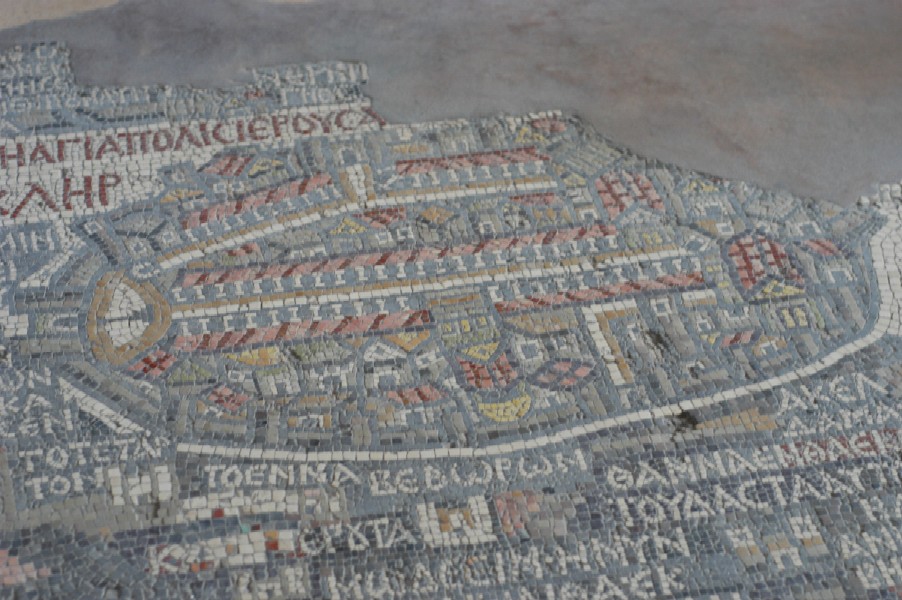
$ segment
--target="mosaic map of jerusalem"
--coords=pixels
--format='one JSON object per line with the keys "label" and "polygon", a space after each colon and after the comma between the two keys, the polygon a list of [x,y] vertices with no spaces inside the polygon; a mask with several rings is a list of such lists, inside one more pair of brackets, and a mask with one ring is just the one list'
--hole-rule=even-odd
{"label": "mosaic map of jerusalem", "polygon": [[410,124],[386,124],[360,90],[368,75],[363,63],[318,63],[255,70],[250,84],[219,90],[167,87],[94,88],[75,85],[64,46],[39,43],[0,54],[0,596],[12,598],[188,598],[252,600],[315,598],[479,598],[551,600],[585,598],[897,598],[902,591],[902,411],[902,186],[887,184],[849,210],[663,164],[611,145],[575,117],[556,112]]}

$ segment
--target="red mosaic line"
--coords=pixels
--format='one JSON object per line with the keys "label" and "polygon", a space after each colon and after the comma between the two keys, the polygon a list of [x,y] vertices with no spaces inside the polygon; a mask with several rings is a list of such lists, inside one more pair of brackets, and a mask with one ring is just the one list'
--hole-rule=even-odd
{"label": "red mosaic line", "polygon": [[354,214],[354,218],[358,219],[367,224],[375,228],[380,229],[384,228],[393,223],[406,219],[406,208],[402,207],[390,207],[388,208],[376,209]]}
{"label": "red mosaic line", "polygon": [[788,266],[788,256],[781,245],[771,240],[766,240],[767,248],[766,256],[768,257],[768,264],[771,266],[776,266],[778,269],[782,270]]}
{"label": "red mosaic line", "polygon": [[655,210],[664,211],[664,202],[646,175],[623,172],[620,173],[608,173],[596,180],[595,185],[604,206],[610,218],[612,219],[623,213],[629,206],[636,202],[640,202]]}
{"label": "red mosaic line", "polygon": [[557,385],[563,387],[571,387],[592,373],[593,369],[591,365],[580,362],[568,361],[558,361],[552,365],[550,369],[536,378],[537,383],[548,385]]}
{"label": "red mosaic line", "polygon": [[464,373],[468,385],[480,389],[488,389],[493,387],[493,382],[487,367],[483,365],[462,359],[457,359]]}
{"label": "red mosaic line", "polygon": [[161,350],[157,350],[146,356],[130,368],[129,371],[141,373],[152,377],[156,377],[162,374],[172,366],[176,361],[175,357]]}
{"label": "red mosaic line", "polygon": [[842,435],[830,437],[797,441],[780,445],[782,467],[793,468],[837,461],[847,461],[869,456],[878,456],[897,452],[900,445],[900,431],[894,427],[854,434],[850,436]]}
{"label": "red mosaic line", "polygon": [[749,343],[755,335],[756,331],[754,330],[749,330],[741,332],[725,337],[721,344],[721,347],[726,348],[735,345],[740,345]]}
{"label": "red mosaic line", "polygon": [[378,253],[367,253],[287,265],[274,265],[264,268],[249,267],[207,272],[187,273],[180,284],[184,287],[219,284],[275,278],[285,278],[308,274],[333,272],[358,267],[403,264],[478,254],[482,252],[495,252],[533,245],[547,245],[564,243],[577,240],[611,236],[616,234],[616,227],[604,224],[556,230],[523,236],[489,239],[476,243],[444,248],[428,247]]}
{"label": "red mosaic line", "polygon": [[228,177],[239,177],[249,163],[253,160],[253,156],[244,156],[236,154],[230,154],[221,157],[211,163],[202,169],[203,173],[211,174]]}
{"label": "red mosaic line", "polygon": [[358,335],[384,331],[405,329],[425,325],[431,322],[430,311],[418,310],[390,314],[380,313],[358,316],[350,316],[335,320],[308,320],[296,322],[286,322],[275,326],[177,337],[173,346],[174,350],[187,352],[209,350],[217,350],[257,344],[334,335]]}
{"label": "red mosaic line", "polygon": [[396,172],[400,175],[409,175],[432,172],[438,170],[453,170],[487,166],[496,166],[516,163],[545,161],[549,160],[549,156],[539,153],[535,147],[523,147],[523,148],[466,154],[444,157],[402,160],[396,162]]}
{"label": "red mosaic line", "polygon": [[208,399],[228,411],[233,413],[238,411],[250,398],[245,394],[236,392],[227,386],[220,386],[212,391],[209,395]]}
{"label": "red mosaic line", "polygon": [[591,288],[584,290],[571,291],[537,296],[532,296],[522,299],[496,303],[495,308],[500,313],[507,313],[556,307],[565,304],[603,300],[641,292],[698,287],[704,284],[704,278],[700,272],[693,272],[688,274],[668,275],[652,280],[640,280]]}
{"label": "red mosaic line", "polygon": [[789,258],[782,245],[769,239],[762,235],[745,235],[734,242],[728,249],[728,256],[732,259],[741,283],[747,289],[753,288],[759,281],[770,273],[776,274],[796,282],[801,282],[801,277],[789,262]]}
{"label": "red mosaic line", "polygon": [[443,397],[443,393],[433,386],[428,384],[422,386],[391,391],[386,394],[388,397],[405,405],[413,405],[436,401]]}
{"label": "red mosaic line", "polygon": [[238,247],[227,251],[226,254],[232,257],[240,257],[262,252],[260,246],[255,242],[249,242]]}
{"label": "red mosaic line", "polygon": [[806,246],[816,253],[822,256],[839,256],[841,253],[840,249],[831,241],[826,239],[812,239],[805,242]]}
{"label": "red mosaic line", "polygon": [[477,389],[491,389],[497,387],[502,388],[519,379],[518,373],[510,363],[505,352],[489,365],[485,365],[459,358],[458,361],[464,373],[468,385]]}
{"label": "red mosaic line", "polygon": [[287,199],[299,196],[312,190],[321,188],[332,183],[331,177],[327,174],[317,174],[312,177],[297,181],[293,181],[270,189],[255,192],[239,200],[212,205],[199,211],[191,212],[182,222],[183,229],[191,229],[210,222],[219,221],[227,217],[253,210],[262,206],[281,202]]}

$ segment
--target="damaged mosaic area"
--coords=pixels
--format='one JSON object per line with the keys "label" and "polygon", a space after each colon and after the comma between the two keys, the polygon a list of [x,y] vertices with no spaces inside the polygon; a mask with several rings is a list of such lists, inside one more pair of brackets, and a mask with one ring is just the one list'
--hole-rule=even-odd
{"label": "damaged mosaic area", "polygon": [[321,63],[256,70],[251,84],[221,91],[174,87],[94,88],[75,85],[64,46],[41,43],[0,54],[0,571],[0,595],[19,598],[391,598],[896,597],[902,578],[900,427],[902,187],[891,184],[847,211],[641,158],[604,140],[577,119],[557,112],[400,125],[386,124],[360,90],[368,73],[360,63]]}

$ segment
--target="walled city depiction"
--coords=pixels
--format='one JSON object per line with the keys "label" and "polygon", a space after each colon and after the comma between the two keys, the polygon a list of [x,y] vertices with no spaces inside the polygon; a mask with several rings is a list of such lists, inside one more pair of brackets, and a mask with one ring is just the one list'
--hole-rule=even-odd
{"label": "walled city depiction", "polygon": [[848,210],[668,165],[611,144],[575,117],[557,111],[409,124],[386,123],[362,92],[368,72],[362,63],[328,62],[257,69],[249,84],[216,91],[174,86],[103,88],[76,85],[65,46],[49,43],[17,47],[0,56],[0,395],[0,596],[14,598],[230,598],[238,600],[333,598],[890,598],[902,588],[902,411],[902,185],[881,185]]}

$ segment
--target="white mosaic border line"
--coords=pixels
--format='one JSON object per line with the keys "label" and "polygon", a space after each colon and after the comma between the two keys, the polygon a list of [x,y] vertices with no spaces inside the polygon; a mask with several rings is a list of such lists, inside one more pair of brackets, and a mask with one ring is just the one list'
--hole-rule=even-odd
{"label": "white mosaic border line", "polygon": [[886,197],[879,210],[887,219],[886,223],[869,241],[878,285],[877,289],[879,310],[876,321],[868,334],[835,350],[812,364],[767,380],[667,406],[639,411],[597,421],[552,434],[515,442],[477,448],[440,448],[396,451],[365,451],[303,452],[230,447],[214,445],[182,443],[176,446],[177,453],[247,459],[298,462],[387,462],[452,458],[478,458],[502,455],[570,441],[582,436],[633,423],[671,417],[687,411],[700,409],[768,390],[812,376],[836,364],[841,360],[873,344],[887,334],[902,335],[902,228],[902,202],[899,197],[893,197],[888,203]]}

